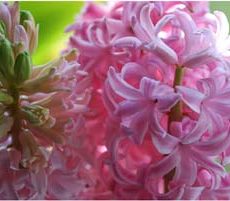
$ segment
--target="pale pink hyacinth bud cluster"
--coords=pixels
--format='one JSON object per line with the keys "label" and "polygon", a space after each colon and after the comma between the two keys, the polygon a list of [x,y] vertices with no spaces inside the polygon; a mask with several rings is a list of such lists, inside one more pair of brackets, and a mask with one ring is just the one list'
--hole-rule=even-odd
{"label": "pale pink hyacinth bud cluster", "polygon": [[[85,183],[86,179],[83,179],[85,172],[81,170],[81,166],[86,167],[80,155],[80,142],[76,140],[82,128],[83,120],[83,114],[88,111],[87,105],[90,98],[90,89],[88,85],[88,73],[80,69],[80,65],[73,60],[76,54],[74,50],[70,50],[68,53],[53,61],[45,65],[39,66],[32,66],[31,53],[36,49],[38,38],[38,28],[31,13],[27,11],[20,11],[18,3],[9,2],[11,3],[0,2],[0,199],[72,199],[77,197]],[[79,148],[79,152],[75,151]]]}
{"label": "pale pink hyacinth bud cluster", "polygon": [[81,171],[87,174],[81,177],[86,183],[78,198],[87,199],[230,199],[230,176],[227,170],[230,162],[230,135],[229,131],[230,109],[230,49],[229,26],[228,21],[224,13],[217,11],[211,14],[207,2],[178,2],[124,2],[104,4],[88,3],[74,24],[68,27],[66,31],[72,31],[73,35],[70,39],[69,48],[76,48],[78,52],[77,61],[80,65],[80,70],[88,73],[88,83],[90,84],[91,96],[89,103],[90,112],[84,114],[83,122],[81,128],[77,133],[82,147],[77,151],[84,159],[86,164]]}

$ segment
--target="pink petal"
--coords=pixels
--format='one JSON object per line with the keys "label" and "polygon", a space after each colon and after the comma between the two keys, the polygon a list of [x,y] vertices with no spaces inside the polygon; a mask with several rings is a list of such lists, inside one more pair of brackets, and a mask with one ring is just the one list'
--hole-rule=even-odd
{"label": "pink petal", "polygon": [[[207,107],[211,109],[214,113],[218,113],[219,114],[223,117],[228,118],[230,118],[230,101],[229,103],[230,96],[230,92],[228,88],[228,91],[226,91],[216,95],[216,97],[211,98],[207,101],[206,106]],[[224,90],[223,88],[222,90]]]}
{"label": "pink petal", "polygon": [[178,156],[178,149],[176,149],[169,155],[164,157],[162,160],[155,164],[150,165],[148,169],[148,176],[154,179],[155,178],[160,178],[167,174],[168,172],[178,165],[180,158]]}
{"label": "pink petal", "polygon": [[188,134],[182,139],[182,143],[185,144],[190,144],[200,140],[200,139],[204,134],[207,130],[209,125],[208,126],[206,115],[203,113],[202,113],[199,118],[195,126],[189,134]]}
{"label": "pink petal", "polygon": [[154,32],[156,36],[160,31],[161,31],[163,27],[171,21],[174,17],[174,15],[170,14],[166,14],[168,15],[163,16],[157,23],[155,27],[155,31]]}
{"label": "pink petal", "polygon": [[212,108],[209,108],[205,107],[204,110],[209,127],[210,132],[214,133],[217,132],[218,132],[224,128],[225,128],[225,123],[223,117],[221,116],[217,113],[213,111],[212,112]]}
{"label": "pink petal", "polygon": [[123,37],[118,39],[114,41],[112,45],[115,47],[120,48],[127,48],[125,47],[133,48],[137,48],[141,47],[142,43],[138,38],[130,36],[126,36],[128,37]]}
{"label": "pink petal", "polygon": [[80,51],[84,53],[85,56],[87,56],[91,57],[93,55],[95,56],[101,54],[101,50],[100,52],[99,47],[95,46],[94,44],[84,40],[79,37],[71,37],[70,39],[70,43],[73,44],[71,45],[77,47]]}
{"label": "pink petal", "polygon": [[129,184],[134,185],[138,185],[136,178],[128,171],[126,169],[122,168],[120,164],[119,163],[119,156],[118,152],[120,144],[120,143],[125,137],[116,136],[112,143],[111,149],[110,149],[112,153],[112,160],[109,162],[110,164],[111,169],[114,176],[114,179],[121,184],[125,185]]}
{"label": "pink petal", "polygon": [[200,166],[205,168],[213,172],[214,174],[219,175],[223,175],[225,171],[224,172],[224,167],[219,164],[216,162],[215,162],[209,158],[208,158],[200,152],[193,150],[192,152],[193,154],[191,156]]}
{"label": "pink petal", "polygon": [[201,103],[205,97],[204,95],[197,90],[190,88],[189,88],[182,86],[177,86],[176,88],[179,94],[180,93],[182,95],[182,99],[185,104],[189,106],[192,110],[198,113],[200,113],[200,109]]}
{"label": "pink petal", "polygon": [[90,2],[86,2],[86,6],[84,7],[83,14],[83,18],[87,20],[87,19],[91,19],[100,18],[104,16],[106,14],[104,9],[102,8],[104,7],[102,7],[97,4]]}
{"label": "pink petal", "polygon": [[148,32],[144,29],[143,28],[139,21],[138,20],[136,16],[133,16],[132,20],[133,30],[137,38],[143,42],[143,43],[147,43],[147,42],[151,41],[151,37]]}
{"label": "pink petal", "polygon": [[162,41],[158,38],[156,38],[149,43],[144,46],[145,49],[158,55],[164,61],[168,64],[174,64],[178,63],[178,59],[177,55],[173,49],[172,49]]}
{"label": "pink petal", "polygon": [[198,151],[203,153],[204,155],[209,156],[215,156],[226,150],[229,147],[230,143],[230,135],[229,130],[225,130],[224,132],[218,134],[217,137],[214,138],[204,142],[199,142],[194,145],[194,148],[198,150]]}
{"label": "pink petal", "polygon": [[79,194],[79,192],[83,190],[85,185],[85,182],[78,178],[72,173],[59,171],[60,170],[56,170],[52,172],[52,173],[49,177],[49,192],[54,198],[66,200],[67,199],[73,199],[74,197],[74,195]]}
{"label": "pink petal", "polygon": [[214,192],[217,198],[220,197],[225,197],[229,199],[230,199],[230,193],[229,195],[230,190],[230,187],[223,187],[221,188],[214,191]]}
{"label": "pink petal", "polygon": [[182,197],[182,200],[198,200],[199,198],[199,197],[204,189],[204,187],[185,187],[185,189],[184,193]]}
{"label": "pink petal", "polygon": [[119,106],[118,104],[116,111],[116,114],[122,116],[122,118],[130,116],[138,112],[141,112],[146,106],[144,102],[138,101],[124,101],[120,103],[119,102]]}
{"label": "pink petal", "polygon": [[143,69],[143,67],[137,63],[133,62],[128,62],[130,63],[126,63],[123,67],[121,71],[121,77],[124,79],[132,78],[136,78],[137,80],[137,78],[141,79],[145,74],[145,69]]}
{"label": "pink petal", "polygon": [[179,99],[179,95],[178,95],[174,93],[172,88],[166,85],[159,85],[159,81],[154,80],[147,77],[143,77],[141,80],[140,85],[140,89],[144,96],[148,99],[152,99],[152,103],[154,103],[154,101],[157,101],[156,105],[159,110],[159,111],[163,112],[168,111],[176,104]]}
{"label": "pink petal", "polygon": [[190,153],[183,150],[181,150],[180,155],[181,153],[180,166],[179,164],[176,168],[176,172],[175,175],[174,180],[180,183],[180,184],[193,185],[197,177],[197,167],[196,163],[192,160],[189,154]]}
{"label": "pink petal", "polygon": [[47,185],[47,177],[46,173],[44,169],[40,170],[39,172],[35,173],[31,173],[31,180],[33,185],[36,190],[36,193],[34,198],[32,199],[44,199],[45,193],[46,195]]}
{"label": "pink petal", "polygon": [[121,30],[124,29],[124,25],[121,20],[114,19],[112,18],[105,18],[105,23],[110,34],[116,34],[118,33],[117,30]]}
{"label": "pink petal", "polygon": [[159,152],[163,154],[169,154],[175,149],[179,142],[179,141],[180,140],[175,137],[171,135],[167,134],[163,137],[159,135],[157,135],[153,133],[151,134],[153,135],[151,135],[153,143]]}
{"label": "pink petal", "polygon": [[229,25],[227,16],[222,12],[220,11],[214,11],[214,13],[217,18],[219,23],[217,23],[217,29],[218,37],[222,38],[224,39],[228,37],[229,31]]}
{"label": "pink petal", "polygon": [[186,48],[184,52],[185,54],[189,52],[190,48],[194,45],[193,35],[195,30],[196,30],[196,25],[195,23],[189,14],[186,13],[178,10],[175,11],[176,17],[176,18],[179,22],[182,30],[183,30],[185,34]]}
{"label": "pink petal", "polygon": [[216,95],[216,91],[217,91],[215,80],[212,78],[204,78],[206,79],[202,79],[197,82],[197,88],[207,96],[211,97]]}
{"label": "pink petal", "polygon": [[147,4],[141,9],[140,16],[140,23],[143,28],[147,34],[148,34],[150,38],[154,36],[154,27],[151,17],[151,12],[154,7],[154,4]]}
{"label": "pink petal", "polygon": [[180,97],[178,94],[172,93],[169,92],[166,96],[166,94],[158,97],[157,107],[159,111],[164,112],[170,111],[173,106],[175,106],[178,101],[179,101]]}
{"label": "pink petal", "polygon": [[117,105],[116,100],[115,102],[114,93],[113,95],[112,90],[108,83],[108,80],[106,80],[103,92],[103,99],[105,106],[110,113],[112,113],[115,109]]}
{"label": "pink petal", "polygon": [[18,200],[19,198],[13,186],[12,182],[2,181],[0,184],[0,195],[2,200]]}
{"label": "pink petal", "polygon": [[158,135],[162,137],[164,137],[168,134],[167,133],[163,127],[162,126],[160,122],[159,115],[159,113],[156,109],[153,113],[150,125],[151,125],[151,130],[153,134]]}
{"label": "pink petal", "polygon": [[214,60],[216,54],[217,54],[215,49],[211,47],[208,47],[208,48],[198,52],[192,53],[194,54],[186,55],[183,59],[183,66],[186,67],[197,67],[203,64],[206,64]]}
{"label": "pink petal", "polygon": [[128,185],[126,184],[133,185],[138,185],[136,186],[141,185],[137,182],[137,178],[133,177],[135,176],[133,175],[127,170],[126,170],[120,166],[118,162],[114,162],[116,163],[113,163],[112,170],[113,170],[114,178],[120,183],[124,185]]}
{"label": "pink petal", "polygon": [[142,144],[143,141],[146,133],[148,130],[149,121],[148,119],[148,115],[146,115],[146,111],[145,111],[137,113],[134,117],[133,115],[132,118],[131,122],[130,127],[132,133],[130,137],[133,139],[136,144]]}
{"label": "pink petal", "polygon": [[178,186],[172,189],[168,192],[161,195],[158,195],[156,196],[157,200],[181,200],[184,193],[184,185],[180,186]]}
{"label": "pink petal", "polygon": [[91,23],[91,27],[90,25],[87,30],[87,34],[89,42],[99,47],[104,48],[106,46],[107,38],[107,31],[105,26],[99,26],[102,24],[97,23],[93,23],[92,25]]}
{"label": "pink petal", "polygon": [[108,78],[110,85],[115,92],[122,97],[131,100],[136,100],[143,99],[143,97],[137,89],[128,84],[116,73],[114,68],[112,67],[110,67],[108,73]]}
{"label": "pink petal", "polygon": [[154,90],[157,86],[158,84],[159,86],[159,81],[157,81],[153,79],[151,79],[147,77],[143,77],[141,80],[140,85],[140,90],[145,97],[149,99],[152,98],[154,91]]}

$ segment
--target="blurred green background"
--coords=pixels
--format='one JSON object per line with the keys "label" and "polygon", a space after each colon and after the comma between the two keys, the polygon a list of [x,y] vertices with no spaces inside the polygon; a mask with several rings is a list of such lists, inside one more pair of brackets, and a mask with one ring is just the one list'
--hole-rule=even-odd
{"label": "blurred green background", "polygon": [[20,1],[20,8],[23,10],[29,10],[33,15],[36,21],[39,25],[39,40],[38,47],[36,51],[33,56],[33,62],[35,65],[42,64],[51,60],[57,57],[61,50],[65,48],[69,37],[72,33],[64,33],[66,27],[74,22],[76,16],[80,11],[84,4],[83,2],[67,1],[61,1],[57,2],[49,1]]}
{"label": "blurred green background", "polygon": [[[65,28],[69,25],[73,23],[75,18],[82,8],[85,2],[77,1],[70,1],[72,2],[65,1],[53,2],[49,1],[45,2],[39,1],[41,2],[35,1],[24,1],[20,3],[21,9],[31,11],[40,27],[39,36],[39,44],[37,49],[33,57],[33,64],[41,64],[46,62],[57,57],[61,50],[65,47],[69,37],[71,33],[64,33]],[[210,4],[211,10],[219,10],[224,11],[230,20],[230,2],[224,1],[226,2],[221,2],[211,2]]]}

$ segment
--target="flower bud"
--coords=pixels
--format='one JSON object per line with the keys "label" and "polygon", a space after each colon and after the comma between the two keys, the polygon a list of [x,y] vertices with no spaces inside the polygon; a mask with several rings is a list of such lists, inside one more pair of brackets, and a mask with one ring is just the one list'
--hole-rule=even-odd
{"label": "flower bud", "polygon": [[34,23],[34,22],[29,21],[25,21],[23,27],[24,25],[25,30],[26,30],[29,41],[29,49],[31,53],[35,51],[34,50],[37,48],[38,38],[38,32],[39,28],[38,24],[36,27]]}
{"label": "flower bud", "polygon": [[34,21],[34,19],[32,15],[29,11],[25,11],[23,10],[21,11],[20,12],[20,24],[23,25],[24,25],[24,21],[28,20],[29,21]]}
{"label": "flower bud", "polygon": [[49,113],[49,109],[43,107],[38,105],[31,105],[27,106],[24,106],[22,109],[22,113],[23,111],[24,115],[28,121],[32,124],[36,126],[40,126],[44,124],[48,120],[49,120],[50,115]]}
{"label": "flower bud", "polygon": [[28,46],[30,53],[34,52],[35,48],[36,49],[38,41],[38,26],[35,25],[35,21],[31,13],[27,11],[21,11],[20,14],[20,24],[24,27],[27,34],[28,39],[29,43]]}
{"label": "flower bud", "polygon": [[6,35],[6,27],[3,21],[1,19],[0,22],[0,34],[4,36]]}
{"label": "flower bud", "polygon": [[2,91],[0,91],[0,102],[8,105],[13,103],[13,98],[9,95],[6,93]]}
{"label": "flower bud", "polygon": [[11,129],[13,125],[14,120],[13,119],[12,117],[2,114],[0,116],[0,131],[1,129],[0,135],[0,139],[8,134],[8,133]]}
{"label": "flower bud", "polygon": [[15,63],[14,68],[16,83],[19,84],[20,84],[27,80],[30,76],[32,69],[31,59],[30,54],[26,51],[25,51],[21,53],[17,56]]}
{"label": "flower bud", "polygon": [[4,37],[0,39],[0,71],[4,77],[8,80],[12,78],[14,73],[13,64],[14,66],[14,59],[13,52],[10,41],[9,41]]}
{"label": "flower bud", "polygon": [[12,20],[10,11],[9,7],[5,4],[6,3],[0,2],[0,18],[4,23],[7,29],[6,29],[8,33],[9,33],[12,27]]}
{"label": "flower bud", "polygon": [[36,140],[33,136],[33,134],[28,130],[23,129],[21,134],[20,135],[20,141],[22,145],[22,156],[21,165],[25,168],[30,168],[34,170],[32,171],[38,172],[40,168],[43,168],[47,166],[48,157],[47,159],[46,156],[49,155],[47,151],[47,153],[42,151],[44,149],[40,147],[39,146]]}

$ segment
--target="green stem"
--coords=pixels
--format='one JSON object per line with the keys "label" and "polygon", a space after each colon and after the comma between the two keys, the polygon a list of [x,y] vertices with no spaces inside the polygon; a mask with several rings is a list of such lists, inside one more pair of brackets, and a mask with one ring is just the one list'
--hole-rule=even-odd
{"label": "green stem", "polygon": [[21,144],[19,139],[19,135],[21,130],[21,120],[19,115],[18,114],[17,112],[15,115],[14,113],[14,122],[11,130],[12,140],[12,146],[18,150],[21,150]]}
{"label": "green stem", "polygon": [[16,86],[10,86],[9,90],[8,90],[10,95],[13,97],[14,101],[10,107],[10,110],[12,115],[14,119],[14,122],[10,134],[11,132],[12,138],[12,146],[17,149],[20,150],[21,148],[20,139],[19,141],[19,136],[21,129],[21,119],[19,111],[19,100],[20,96],[18,90]]}
{"label": "green stem", "polygon": [[[182,101],[179,101],[171,110],[169,114],[168,126],[168,130],[170,130],[170,126],[171,122],[175,121],[179,122],[181,121],[183,116],[182,109]],[[176,70],[175,71],[175,76],[173,86],[174,90],[176,88],[174,87],[181,85],[182,83],[182,82],[184,71],[183,67],[177,66]],[[168,192],[169,190],[168,185],[169,187],[169,183],[172,179],[175,173],[175,168],[174,168],[167,174],[164,177],[165,192]]]}
{"label": "green stem", "polygon": [[[172,121],[181,121],[182,119],[182,103],[180,100],[171,110],[169,116],[169,122],[168,124],[169,126]],[[177,67],[176,69],[174,82],[173,85],[174,89],[177,86],[181,85],[183,77],[184,71],[185,70],[181,67]]]}

